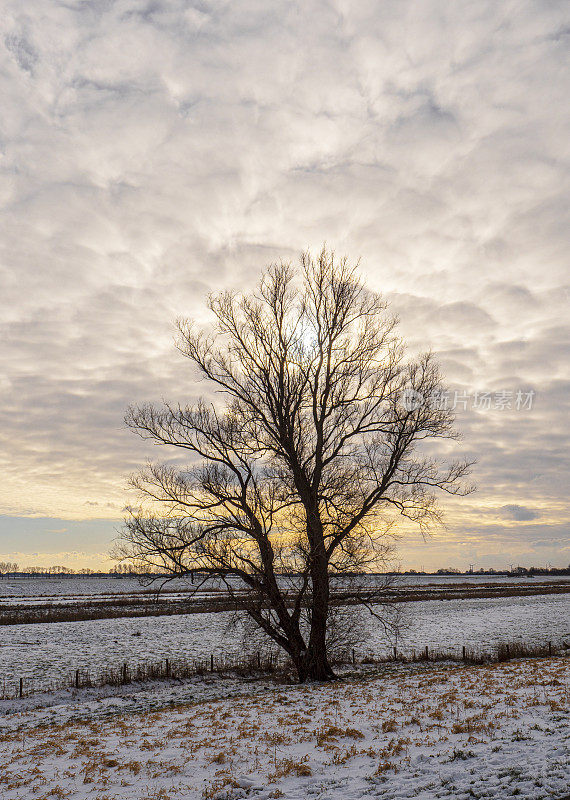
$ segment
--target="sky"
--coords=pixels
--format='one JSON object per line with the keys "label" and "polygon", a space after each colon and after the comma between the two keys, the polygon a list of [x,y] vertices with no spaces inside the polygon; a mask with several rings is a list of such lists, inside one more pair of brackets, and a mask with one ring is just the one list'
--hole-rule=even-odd
{"label": "sky", "polygon": [[129,499],[125,478],[147,459],[170,457],[124,429],[123,414],[129,403],[170,399],[193,403],[206,389],[173,345],[176,316],[207,322],[206,299],[211,291],[252,289],[265,265],[281,259],[296,262],[302,249],[327,246],[360,262],[365,284],[387,297],[412,354],[430,348],[439,356],[463,437],[457,453],[475,459],[476,494],[445,501],[446,525],[425,541],[417,532],[403,529],[396,560],[405,568],[570,564],[568,390],[569,325],[568,213],[570,8],[563,0],[520,2],[473,0],[374,3],[358,0],[288,2],[143,0],[3,0],[0,21],[0,397],[0,559],[24,564],[110,567],[108,552]]}

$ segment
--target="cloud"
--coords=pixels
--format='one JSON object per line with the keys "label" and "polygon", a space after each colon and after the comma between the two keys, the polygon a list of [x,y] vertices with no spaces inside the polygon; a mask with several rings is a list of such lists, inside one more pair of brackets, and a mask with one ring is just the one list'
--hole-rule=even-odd
{"label": "cloud", "polygon": [[540,516],[537,512],[524,506],[513,504],[508,504],[503,506],[499,510],[499,515],[507,519],[519,521],[528,521],[533,520]]}
{"label": "cloud", "polygon": [[516,506],[521,497],[545,519],[567,520],[568,428],[567,230],[568,225],[568,84],[565,71],[567,11],[561,2],[523,2],[509,18],[492,2],[370,4],[365,1],[262,4],[243,0],[224,6],[161,0],[145,6],[130,0],[112,4],[45,4],[7,0],[0,25],[2,70],[1,189],[0,454],[3,479],[0,509],[15,516],[119,517],[126,501],[125,476],[148,457],[171,456],[132,437],[122,426],[123,409],[131,402],[169,397],[191,402],[206,390],[172,346],[174,318],[182,314],[206,323],[205,299],[210,290],[251,288],[264,264],[280,258],[296,259],[301,248],[327,244],[362,261],[366,282],[391,300],[412,353],[430,347],[439,354],[450,388],[462,391],[536,390],[531,412],[459,411],[465,452],[477,458],[477,504],[450,505],[451,515],[490,535],[481,510]]}

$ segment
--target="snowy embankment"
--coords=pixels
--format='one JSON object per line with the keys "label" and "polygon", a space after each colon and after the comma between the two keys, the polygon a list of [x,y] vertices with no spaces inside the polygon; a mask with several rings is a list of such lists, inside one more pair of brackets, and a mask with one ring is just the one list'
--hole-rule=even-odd
{"label": "snowy embankment", "polygon": [[[472,667],[453,664],[387,665],[374,673],[350,676],[331,685],[277,686],[268,682],[247,684],[228,679],[192,681],[178,687],[160,685],[111,697],[80,692],[75,698],[55,697],[50,707],[23,710],[0,717],[0,792],[6,800],[37,798],[96,798],[110,800],[197,800],[201,798],[321,798],[350,800],[360,798],[454,798],[518,798],[554,800],[568,796],[570,780],[568,704],[570,658],[551,658]],[[211,700],[216,691],[234,696]]]}

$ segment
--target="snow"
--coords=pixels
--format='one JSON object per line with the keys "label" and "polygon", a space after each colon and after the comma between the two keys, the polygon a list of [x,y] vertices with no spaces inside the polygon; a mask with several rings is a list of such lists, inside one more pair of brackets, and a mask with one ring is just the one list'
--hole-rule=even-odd
{"label": "snow", "polygon": [[[89,669],[93,677],[109,666],[119,667],[125,660],[131,665],[168,659],[204,659],[214,655],[239,653],[243,649],[239,631],[227,629],[230,614],[218,613],[5,626],[0,629],[0,668],[8,693],[13,693],[21,676],[29,688],[50,688],[52,682],[65,678],[78,669]],[[383,655],[396,644],[401,652],[430,648],[460,652],[462,646],[490,648],[501,642],[520,640],[533,644],[542,644],[550,640],[556,645],[569,633],[568,614],[570,595],[563,594],[469,600],[431,601],[398,604],[399,610],[409,618],[409,624],[397,641],[387,640],[380,625],[364,612],[367,629],[365,640],[356,648],[359,654]]]}
{"label": "snow", "polygon": [[518,797],[524,800],[556,800],[567,796],[570,779],[568,704],[570,659],[559,657],[480,666],[450,664],[391,664],[348,676],[330,685],[287,686],[264,681],[245,682],[229,677],[124,689],[115,694],[80,693],[51,697],[17,712],[4,706],[5,715],[0,717],[0,791],[5,800],[44,798],[118,800],[192,800],[284,797],[288,799],[357,800],[364,798],[416,798],[420,800]]}
{"label": "snow", "polygon": [[[59,602],[90,597],[93,600],[118,596],[145,597],[154,592],[155,586],[143,585],[137,577],[123,577],[119,578],[82,576],[48,577],[36,576],[0,576],[0,605],[13,602],[16,598],[20,603],[33,603],[50,599]],[[397,580],[397,587],[413,589],[425,589],[429,587],[443,587],[451,589],[459,584],[473,585],[518,586],[532,587],[536,583],[570,583],[570,576],[541,575],[531,579],[526,577],[481,575],[422,575],[418,576],[401,574]],[[174,599],[185,597],[192,586],[189,579],[174,579],[166,584],[164,591]],[[203,594],[216,594],[223,590],[223,586],[218,579],[211,578],[202,586]],[[361,577],[359,581],[373,587],[384,580],[383,576],[370,575]]]}

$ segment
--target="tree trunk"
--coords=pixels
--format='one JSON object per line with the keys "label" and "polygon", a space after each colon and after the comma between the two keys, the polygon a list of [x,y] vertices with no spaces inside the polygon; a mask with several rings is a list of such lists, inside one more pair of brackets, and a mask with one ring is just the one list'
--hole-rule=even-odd
{"label": "tree trunk", "polygon": [[325,681],[334,680],[336,676],[329,663],[325,645],[312,645],[307,652],[306,667],[303,682],[308,681]]}
{"label": "tree trunk", "polygon": [[319,529],[317,536],[310,537],[316,544],[312,556],[311,574],[312,590],[311,625],[308,647],[305,658],[305,676],[302,680],[326,681],[336,678],[328,660],[326,637],[330,595],[329,584],[328,565],[322,538],[322,531]]}
{"label": "tree trunk", "polygon": [[315,648],[311,646],[306,650],[301,652],[298,656],[293,659],[300,683],[315,681],[323,682],[333,680],[337,677],[329,664],[326,651],[326,647],[322,648]]}

